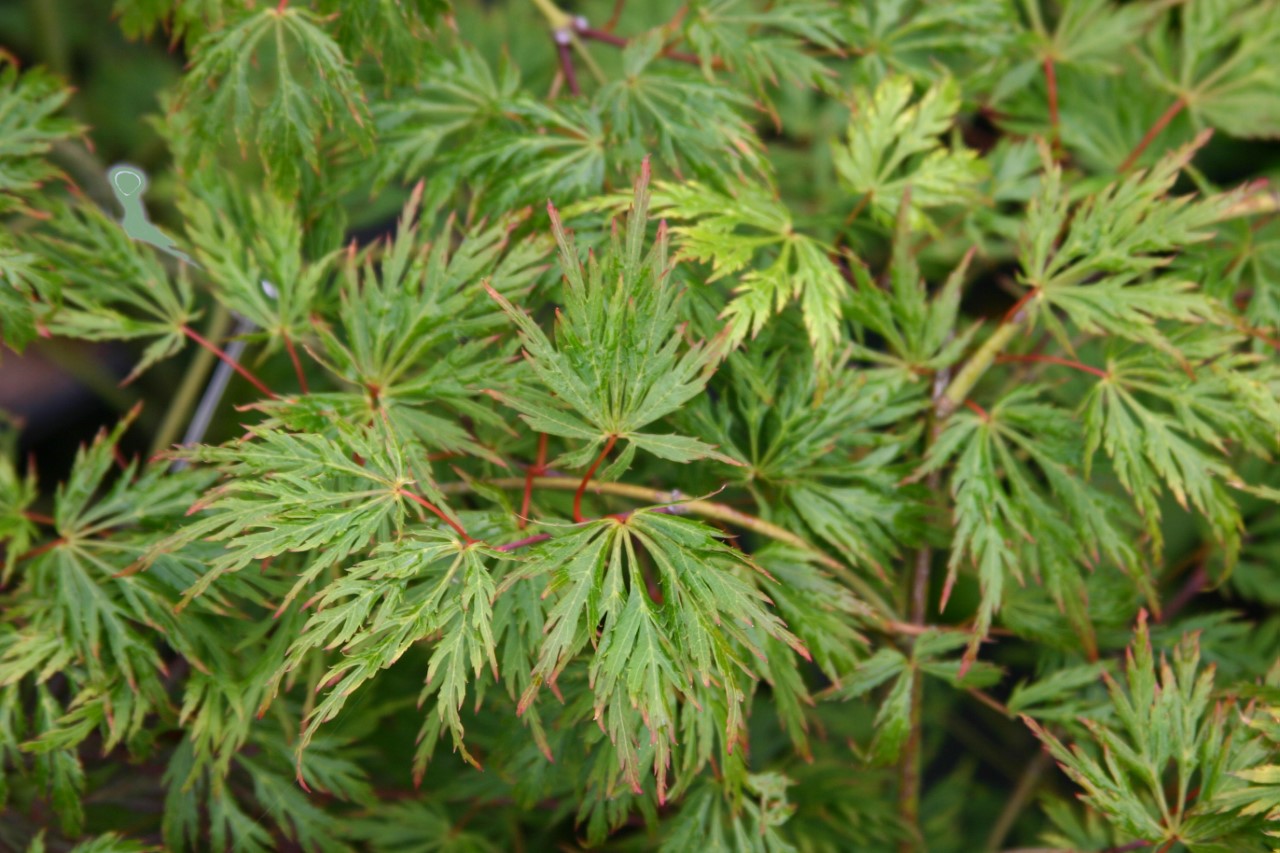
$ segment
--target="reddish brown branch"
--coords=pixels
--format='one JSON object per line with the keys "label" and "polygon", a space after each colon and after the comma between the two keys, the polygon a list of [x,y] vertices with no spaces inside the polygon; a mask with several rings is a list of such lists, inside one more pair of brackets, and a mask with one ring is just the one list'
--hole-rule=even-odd
{"label": "reddish brown branch", "polygon": [[526,470],[525,485],[521,507],[517,522],[518,528],[522,529],[528,524],[534,478],[545,473],[545,466],[548,434],[539,434],[537,454],[535,463]]}
{"label": "reddish brown branch", "polygon": [[[585,39],[597,41],[621,48],[625,48],[629,43],[628,39],[603,30],[596,29],[588,26],[575,26],[576,33]],[[666,58],[676,61],[697,66],[702,65],[699,56],[672,48],[665,48],[660,54]],[[711,60],[712,67],[723,68],[723,63],[718,57]]]}
{"label": "reddish brown branch", "polygon": [[586,519],[581,512],[581,500],[588,484],[599,466],[613,448],[618,437],[610,434],[601,452],[584,475],[575,493],[573,501],[573,517],[576,523],[584,523]]}
{"label": "reddish brown branch", "polygon": [[1163,610],[1157,622],[1164,623],[1168,622],[1197,596],[1203,591],[1208,581],[1208,573],[1205,565],[1202,561],[1193,571],[1177,594]]}
{"label": "reddish brown branch", "polygon": [[1056,147],[1058,143],[1060,122],[1058,89],[1055,64],[1052,57],[1046,56],[1043,60],[1043,66],[1048,92],[1048,105],[1051,133],[1051,146]]}
{"label": "reddish brown branch", "polygon": [[626,47],[628,43],[627,39],[605,30],[600,30],[589,27],[575,27],[576,32],[584,38],[601,42],[622,48]]}
{"label": "reddish brown branch", "polygon": [[967,688],[967,692],[975,699],[1003,716],[1010,718],[1014,716],[1007,706],[985,692],[976,688]]}
{"label": "reddish brown branch", "polygon": [[16,561],[21,562],[38,556],[62,545],[66,544],[66,538],[60,537],[28,551],[18,557]]}
{"label": "reddish brown branch", "polygon": [[1186,106],[1186,101],[1180,97],[1156,121],[1121,165],[1118,171],[1122,173],[1127,172],[1141,156],[1153,141]]}
{"label": "reddish brown branch", "polygon": [[550,534],[545,533],[537,534],[506,544],[494,547],[494,550],[506,552],[515,550],[545,541],[551,538]]}
{"label": "reddish brown branch", "polygon": [[625,6],[626,0],[615,0],[615,4],[611,15],[607,22],[603,25],[603,30],[607,32],[612,32],[616,27]]}
{"label": "reddish brown branch", "polygon": [[569,91],[575,96],[580,96],[582,92],[573,61],[568,33],[556,32],[553,37],[555,41],[560,67]]}
{"label": "reddish brown branch", "polygon": [[194,342],[212,353],[247,380],[262,393],[271,399],[278,399],[277,395],[235,359],[231,358],[227,353],[204,338],[188,326],[183,325],[181,329],[184,334]]}
{"label": "reddish brown branch", "polygon": [[1000,363],[1017,362],[1034,362],[1049,363],[1071,367],[1077,370],[1091,374],[1100,378],[1108,378],[1109,374],[1103,370],[1074,360],[1051,355],[1031,354],[1016,355],[1012,354],[1005,354],[997,357],[996,361]]}
{"label": "reddish brown branch", "polygon": [[1030,289],[1024,294],[1019,299],[1006,313],[1002,321],[1004,323],[1011,323],[1016,322],[1019,314],[1026,304],[1039,293],[1040,288],[1037,286]]}
{"label": "reddish brown branch", "polygon": [[298,381],[300,389],[303,394],[309,394],[309,389],[301,363],[295,348],[291,339],[286,332],[283,336],[284,344],[293,365]]}
{"label": "reddish brown branch", "polygon": [[459,523],[448,516],[430,502],[412,492],[402,489],[398,493],[421,505],[447,524],[459,534],[467,545],[474,544],[477,540],[469,536]]}

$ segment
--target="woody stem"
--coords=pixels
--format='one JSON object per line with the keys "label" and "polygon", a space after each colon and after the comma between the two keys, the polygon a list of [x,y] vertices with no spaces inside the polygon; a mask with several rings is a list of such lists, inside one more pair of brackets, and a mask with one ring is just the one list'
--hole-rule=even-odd
{"label": "woody stem", "polygon": [[[863,578],[846,565],[787,529],[746,513],[726,504],[705,500],[679,500],[680,509],[690,514],[736,526],[789,545],[805,553],[841,579],[873,609],[882,629],[893,634],[918,634],[927,629],[900,620],[895,609]],[[624,483],[613,483],[585,480],[585,486],[571,477],[538,476],[533,478],[533,487],[541,489],[590,491],[624,497],[650,504],[672,504],[677,500],[671,493],[648,487]],[[521,476],[483,481],[486,486],[504,489],[522,489],[525,481]],[[473,488],[468,482],[443,483],[439,487],[445,494],[469,491]]]}

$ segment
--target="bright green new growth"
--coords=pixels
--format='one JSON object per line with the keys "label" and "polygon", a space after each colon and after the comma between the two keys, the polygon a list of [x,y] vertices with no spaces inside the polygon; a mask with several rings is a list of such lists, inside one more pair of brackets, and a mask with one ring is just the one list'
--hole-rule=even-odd
{"label": "bright green new growth", "polygon": [[[0,849],[99,851],[711,850],[900,853],[1234,853],[1280,849],[1280,236],[1275,193],[1280,14],[1276,0],[787,0],[398,2],[175,0],[84,0],[84,26],[47,30],[32,2],[33,31],[0,55],[0,339],[9,350],[0,380],[36,359],[71,371],[120,412],[74,453],[32,406],[29,425],[0,413]],[[146,170],[151,243],[128,234],[99,151]],[[236,372],[204,438],[178,447],[218,359]],[[118,79],[156,114],[111,123],[104,88]],[[111,14],[134,43],[104,38]]]}

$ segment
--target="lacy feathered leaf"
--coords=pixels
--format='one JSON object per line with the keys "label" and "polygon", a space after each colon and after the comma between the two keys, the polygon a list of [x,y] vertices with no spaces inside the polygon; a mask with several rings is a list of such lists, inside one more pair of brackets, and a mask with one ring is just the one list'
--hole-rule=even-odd
{"label": "lacy feathered leaf", "polygon": [[701,393],[720,355],[716,343],[700,342],[686,347],[677,326],[680,291],[669,266],[666,228],[660,225],[654,246],[644,252],[649,205],[647,160],[636,187],[625,231],[615,227],[608,249],[597,259],[593,254],[583,266],[571,235],[564,230],[554,208],[550,208],[565,284],[565,307],[558,317],[554,344],[529,315],[492,287],[491,294],[518,326],[533,373],[556,398],[515,388],[503,397],[539,432],[588,441],[587,447],[567,458],[581,465],[602,445],[619,440],[630,442],[662,458],[683,461],[709,456],[727,459],[696,439],[640,432]]}
{"label": "lacy feathered leaf", "polygon": [[195,157],[219,147],[228,128],[244,155],[252,148],[275,187],[291,192],[299,187],[303,164],[316,171],[320,163],[319,136],[325,128],[339,123],[348,141],[358,146],[368,146],[370,122],[362,90],[348,62],[315,13],[298,5],[268,6],[225,29],[209,33],[193,48],[193,65],[179,96],[179,108],[190,116]]}
{"label": "lacy feathered leaf", "polygon": [[948,149],[939,138],[951,128],[960,107],[960,90],[954,80],[945,79],[935,84],[916,100],[911,79],[896,75],[886,77],[873,92],[860,91],[854,100],[858,107],[851,118],[845,142],[835,146],[833,153],[836,170],[850,190],[863,196],[873,212],[887,222],[892,222],[909,186],[911,223],[921,228],[930,222],[926,211],[943,206],[976,202],[977,188],[985,174],[984,165],[975,152],[956,145]]}
{"label": "lacy feathered leaf", "polygon": [[719,718],[731,746],[740,736],[743,703],[749,693],[748,653],[763,654],[752,642],[749,628],[780,640],[807,659],[809,653],[772,610],[754,577],[759,571],[744,554],[723,544],[710,529],[698,523],[652,511],[637,511],[623,520],[612,517],[590,523],[537,547],[513,577],[548,579],[547,593],[557,597],[547,617],[546,636],[520,707],[529,707],[543,683],[553,685],[572,660],[590,644],[593,648],[589,670],[596,717],[610,734],[624,778],[635,791],[640,789],[638,757],[624,709],[638,707],[650,734],[660,797],[664,796],[672,746],[677,737],[680,704],[698,699],[697,683],[721,696],[726,715]]}

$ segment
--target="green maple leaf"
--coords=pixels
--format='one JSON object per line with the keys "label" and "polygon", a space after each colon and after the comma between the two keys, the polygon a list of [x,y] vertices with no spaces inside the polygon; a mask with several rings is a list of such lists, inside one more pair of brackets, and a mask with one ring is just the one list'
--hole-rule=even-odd
{"label": "green maple leaf", "polygon": [[127,36],[134,39],[148,36],[158,27],[164,27],[169,34],[173,45],[184,39],[192,43],[212,31],[221,29],[244,6],[232,0],[138,0],[115,0],[112,13],[118,17],[121,29]]}
{"label": "green maple leaf", "polygon": [[887,76],[872,92],[860,91],[855,100],[859,107],[850,120],[846,141],[833,149],[835,169],[848,188],[869,202],[872,212],[884,221],[893,222],[908,185],[911,189],[909,206],[912,225],[919,227],[930,226],[927,210],[943,206],[974,203],[978,198],[977,189],[985,174],[985,165],[973,151],[957,146],[948,149],[939,138],[952,127],[961,104],[959,84],[948,78],[934,84],[915,101],[913,81],[902,75]]}
{"label": "green maple leaf", "polygon": [[958,687],[988,686],[999,681],[1002,670],[990,664],[979,662],[973,665],[956,660],[946,660],[942,656],[965,645],[970,639],[965,633],[929,631],[917,638],[909,656],[892,647],[885,647],[863,662],[837,687],[830,692],[831,698],[846,700],[863,696],[875,688],[893,681],[881,705],[874,722],[876,735],[870,749],[871,759],[878,763],[889,764],[897,760],[911,726],[910,716],[911,696],[917,681],[925,675],[931,675]]}
{"label": "green maple leaf", "polygon": [[1084,482],[1078,472],[1084,461],[1078,453],[1082,436],[1068,412],[1035,400],[1040,390],[1030,386],[1010,393],[984,414],[961,410],[950,417],[919,474],[940,468],[948,459],[956,460],[950,488],[955,501],[956,528],[942,600],[944,607],[961,565],[972,564],[977,571],[982,595],[969,656],[973,656],[1000,605],[1007,578],[1025,582],[1028,568],[1045,585],[1078,632],[1086,648],[1096,648],[1092,625],[1083,609],[1083,570],[1103,557],[1132,573],[1150,600],[1155,600],[1155,591],[1131,540],[1121,502]]}
{"label": "green maple leaf", "polygon": [[528,389],[513,390],[503,396],[536,431],[589,442],[584,448],[563,458],[562,464],[584,464],[602,444],[626,441],[628,455],[638,448],[677,463],[708,457],[729,459],[707,444],[687,436],[640,431],[673,412],[701,393],[720,356],[719,343],[698,342],[686,347],[677,326],[679,290],[668,261],[667,229],[660,225],[656,241],[646,255],[644,248],[649,205],[647,160],[634,192],[634,203],[624,231],[615,227],[609,246],[598,259],[593,254],[584,268],[570,234],[565,231],[554,208],[549,206],[565,279],[565,307],[559,314],[554,344],[531,317],[491,286],[491,295],[518,326],[533,373],[555,397]]}
{"label": "green maple leaf", "polygon": [[1123,66],[1118,59],[1120,52],[1133,42],[1135,32],[1145,29],[1160,11],[1158,6],[1146,4],[1118,4],[1110,0],[1071,0],[1047,5],[1040,0],[1028,0],[1021,4],[1026,14],[1028,27],[1016,45],[1026,58],[1008,68],[995,90],[994,99],[1001,102],[1043,75],[1043,63],[1051,62],[1057,74],[1073,71],[1089,73],[1093,78],[1118,73]]}
{"label": "green maple leaf", "polygon": [[[911,381],[923,374],[936,372],[952,366],[959,360],[977,328],[977,324],[957,331],[962,287],[974,251],[967,253],[931,300],[912,248],[908,204],[899,209],[888,289],[880,287],[863,264],[855,263],[852,268],[856,289],[850,298],[852,318],[860,325],[852,353],[859,358],[899,372],[903,378]],[[863,345],[867,331],[884,338],[884,346],[879,348]]]}
{"label": "green maple leaf", "polygon": [[59,290],[39,256],[12,244],[8,235],[0,237],[0,342],[19,353],[37,336],[41,307],[36,298],[38,293],[55,298]]}
{"label": "green maple leaf", "polygon": [[32,468],[23,476],[12,458],[18,430],[8,423],[0,421],[0,542],[4,542],[5,556],[3,569],[0,573],[0,584],[7,584],[19,556],[27,552],[37,533],[36,525],[26,514],[37,495],[35,472]]}
{"label": "green maple leaf", "polygon": [[985,0],[956,0],[946,3],[933,3],[928,0],[901,0],[895,3],[854,5],[845,9],[848,19],[844,25],[849,43],[860,47],[857,70],[862,79],[874,83],[893,73],[904,74],[921,81],[932,81],[961,72],[980,73],[998,60],[1007,57],[1014,36],[1012,4],[992,3]]}
{"label": "green maple leaf", "polygon": [[[769,320],[793,302],[798,302],[818,362],[827,365],[834,359],[841,340],[841,308],[846,299],[847,283],[832,257],[835,250],[815,238],[794,229],[792,214],[774,192],[762,185],[751,181],[735,182],[723,189],[695,181],[655,183],[650,206],[654,214],[678,223],[671,228],[680,257],[710,266],[709,283],[731,277],[736,283],[734,294],[723,311],[732,344],[757,336]],[[625,209],[632,196],[617,193],[575,205],[571,212]]]}
{"label": "green maple leaf", "polygon": [[252,427],[245,438],[224,446],[195,448],[181,453],[186,458],[219,466],[224,480],[190,509],[205,513],[156,544],[134,568],[145,568],[162,556],[202,539],[226,543],[224,552],[210,560],[206,573],[184,593],[181,605],[185,607],[224,575],[241,571],[251,563],[291,552],[315,552],[278,607],[279,611],[330,567],[366,550],[379,532],[403,529],[415,511],[427,510],[444,522],[456,525],[423,460],[411,457],[380,420],[370,427],[339,423],[331,436],[309,433],[291,433],[265,427]]}
{"label": "green maple leaf", "polygon": [[1280,81],[1273,72],[1273,60],[1280,48],[1280,9],[1275,4],[1238,0],[1201,0],[1169,9],[1150,31],[1144,43],[1145,51],[1136,54],[1146,74],[1176,99],[1176,104],[1183,104],[1197,126],[1217,127],[1237,137],[1272,137],[1280,135]]}
{"label": "green maple leaf", "polygon": [[150,340],[126,381],[131,381],[154,364],[179,352],[186,342],[185,328],[198,316],[193,290],[184,270],[172,278],[153,251],[130,238],[118,224],[91,205],[56,207],[49,233],[39,235],[36,244],[51,267],[47,274],[30,279],[43,301],[42,322],[51,333],[89,340]]}
{"label": "green maple leaf", "polygon": [[750,98],[735,89],[715,84],[693,70],[659,62],[667,37],[660,27],[630,40],[622,55],[622,73],[600,88],[593,101],[606,121],[610,146],[623,156],[623,162],[633,162],[645,151],[653,151],[677,175],[687,170],[695,177],[715,185],[730,174],[743,172],[743,168],[764,175],[768,169],[759,137],[739,112],[753,105]]}
{"label": "green maple leaf", "polygon": [[811,51],[814,47],[841,55],[844,45],[840,11],[831,4],[817,0],[807,0],[758,9],[741,0],[712,0],[699,4],[696,12],[685,17],[684,33],[707,75],[714,79],[717,66],[740,75],[758,96],[767,103],[769,86],[776,87],[785,82],[818,87],[833,87],[833,74]]}
{"label": "green maple leaf", "polygon": [[1143,610],[1133,642],[1126,654],[1123,682],[1105,672],[1113,719],[1083,718],[1090,738],[1069,747],[1026,715],[1023,720],[1047,747],[1067,776],[1084,790],[1084,800],[1130,837],[1156,844],[1181,841],[1191,850],[1261,850],[1263,816],[1256,810],[1223,808],[1238,805],[1251,771],[1267,755],[1261,743],[1241,737],[1228,705],[1213,700],[1214,668],[1199,668],[1200,649],[1195,635],[1185,635],[1169,659],[1155,660]]}
{"label": "green maple leaf", "polygon": [[438,712],[426,721],[419,747],[419,769],[434,749],[441,725],[447,726],[464,760],[480,767],[464,745],[464,730],[459,714],[469,683],[487,668],[498,678],[493,605],[496,589],[492,571],[486,563],[507,555],[480,546],[462,547],[455,538],[429,532],[383,545],[315,595],[316,609],[290,647],[282,665],[271,679],[274,686],[310,654],[322,649],[341,648],[341,658],[329,666],[321,682],[333,686],[307,717],[297,745],[298,761],[321,725],[337,716],[350,696],[362,685],[396,662],[410,647],[430,637],[437,636],[426,670],[426,684],[419,705],[434,694]]}
{"label": "green maple leaf", "polygon": [[[310,317],[320,309],[319,303],[331,257],[322,258],[316,263],[305,262],[302,245],[304,231],[297,205],[265,192],[247,193],[229,188],[218,197],[187,196],[182,202],[182,212],[188,238],[202,267],[214,283],[213,295],[233,312],[251,321],[269,341],[267,352],[278,351],[282,343],[302,340],[310,331]],[[244,228],[245,222],[258,223],[250,232]]]}
{"label": "green maple leaf", "polygon": [[75,135],[81,128],[75,121],[57,115],[72,93],[49,73],[39,68],[20,74],[13,56],[0,50],[0,213],[7,213],[24,207],[28,198],[46,182],[59,176],[60,172],[44,158],[55,142]]}
{"label": "green maple leaf", "polygon": [[1023,284],[1031,289],[1019,304],[1034,322],[1042,322],[1066,351],[1074,351],[1063,317],[1085,333],[1113,335],[1171,350],[1155,321],[1164,319],[1195,323],[1220,316],[1216,303],[1197,290],[1192,282],[1158,274],[1176,249],[1210,238],[1209,228],[1232,197],[1229,193],[1204,200],[1166,196],[1180,172],[1208,137],[1204,136],[1163,158],[1149,170],[1140,171],[1073,205],[1063,189],[1061,169],[1042,147],[1046,170],[1040,193],[1031,203],[1019,251]]}
{"label": "green maple leaf", "polygon": [[921,513],[918,490],[901,486],[903,442],[878,431],[928,404],[921,394],[904,382],[901,373],[837,371],[823,385],[824,375],[803,354],[787,353],[778,343],[782,329],[768,331],[750,351],[730,354],[715,400],[700,398],[682,417],[703,437],[714,441],[740,465],[725,474],[752,492],[762,512],[781,512],[791,516],[851,563],[884,572],[900,553],[901,542],[916,536]]}
{"label": "green maple leaf", "polygon": [[[502,60],[496,70],[475,50],[462,46],[454,54],[437,58],[418,89],[374,104],[372,110],[378,137],[375,174],[379,186],[394,175],[421,175],[438,156],[446,157],[452,142],[461,145],[464,139],[486,139],[500,127],[502,118],[519,98],[521,79],[518,67],[510,61]],[[457,188],[460,176],[448,169],[432,181],[447,182],[449,192]]]}
{"label": "green maple leaf", "polygon": [[[721,543],[714,531],[702,524],[658,512],[640,510],[621,520],[612,517],[592,522],[540,545],[510,580],[547,576],[547,595],[557,596],[547,616],[545,635],[530,684],[519,702],[522,711],[529,707],[543,684],[553,684],[574,658],[589,644],[594,648],[588,669],[595,715],[609,731],[623,775],[632,790],[640,791],[638,755],[626,709],[638,708],[650,733],[660,800],[664,797],[672,747],[677,735],[680,703],[699,700],[698,683],[724,702],[723,726],[730,745],[739,738],[748,686],[747,652],[763,655],[751,636],[758,631],[807,658],[809,653],[772,610],[753,577],[761,571],[740,552]],[[648,557],[662,601],[654,600],[640,555]]]}
{"label": "green maple leaf", "polygon": [[1243,521],[1231,489],[1257,491],[1244,483],[1232,464],[1227,440],[1265,457],[1274,451],[1280,423],[1280,405],[1266,387],[1277,378],[1277,368],[1257,356],[1237,351],[1241,338],[1232,332],[1207,327],[1186,329],[1170,340],[1178,354],[1191,365],[1190,376],[1166,353],[1145,347],[1114,345],[1108,349],[1107,372],[1081,402],[1086,465],[1100,449],[1106,453],[1121,484],[1131,493],[1146,519],[1156,554],[1163,546],[1159,498],[1166,487],[1180,505],[1203,514],[1222,546],[1224,563],[1230,569],[1240,551]]}
{"label": "green maple leaf", "polygon": [[450,11],[449,0],[375,0],[371,2],[348,3],[341,0],[323,0],[319,5],[322,14],[335,16],[334,34],[345,55],[353,58],[364,52],[375,59],[377,71],[389,82],[412,82],[423,70],[424,58],[432,55],[423,49],[439,19]]}
{"label": "green maple leaf", "polygon": [[[209,33],[193,48],[194,58],[178,98],[178,107],[190,116],[194,157],[209,151],[221,143],[224,128],[229,127],[243,155],[254,149],[275,187],[288,192],[298,189],[303,163],[317,171],[320,165],[319,134],[336,122],[340,124],[345,139],[364,149],[370,142],[370,123],[362,89],[342,51],[323,28],[324,19],[298,5],[267,7],[224,30]],[[262,59],[269,59],[259,72],[254,66]]]}
{"label": "green maple leaf", "polygon": [[[331,325],[312,316],[307,325],[320,344],[309,348],[312,357],[351,390],[317,392],[299,400],[274,401],[260,406],[290,430],[323,430],[333,416],[364,423],[382,419],[406,442],[420,443],[428,448],[483,456],[500,465],[505,463],[446,412],[456,412],[480,426],[510,431],[498,413],[479,401],[483,392],[504,386],[511,372],[508,351],[495,346],[492,333],[503,326],[505,317],[487,296],[481,283],[514,297],[525,294],[542,271],[547,244],[536,237],[513,241],[512,234],[525,220],[522,214],[505,217],[485,227],[474,227],[452,246],[452,219],[443,233],[429,243],[421,238],[416,220],[424,186],[420,183],[403,209],[395,240],[348,257],[340,287],[336,323]],[[297,314],[316,296],[314,286],[300,306],[294,301]]]}

